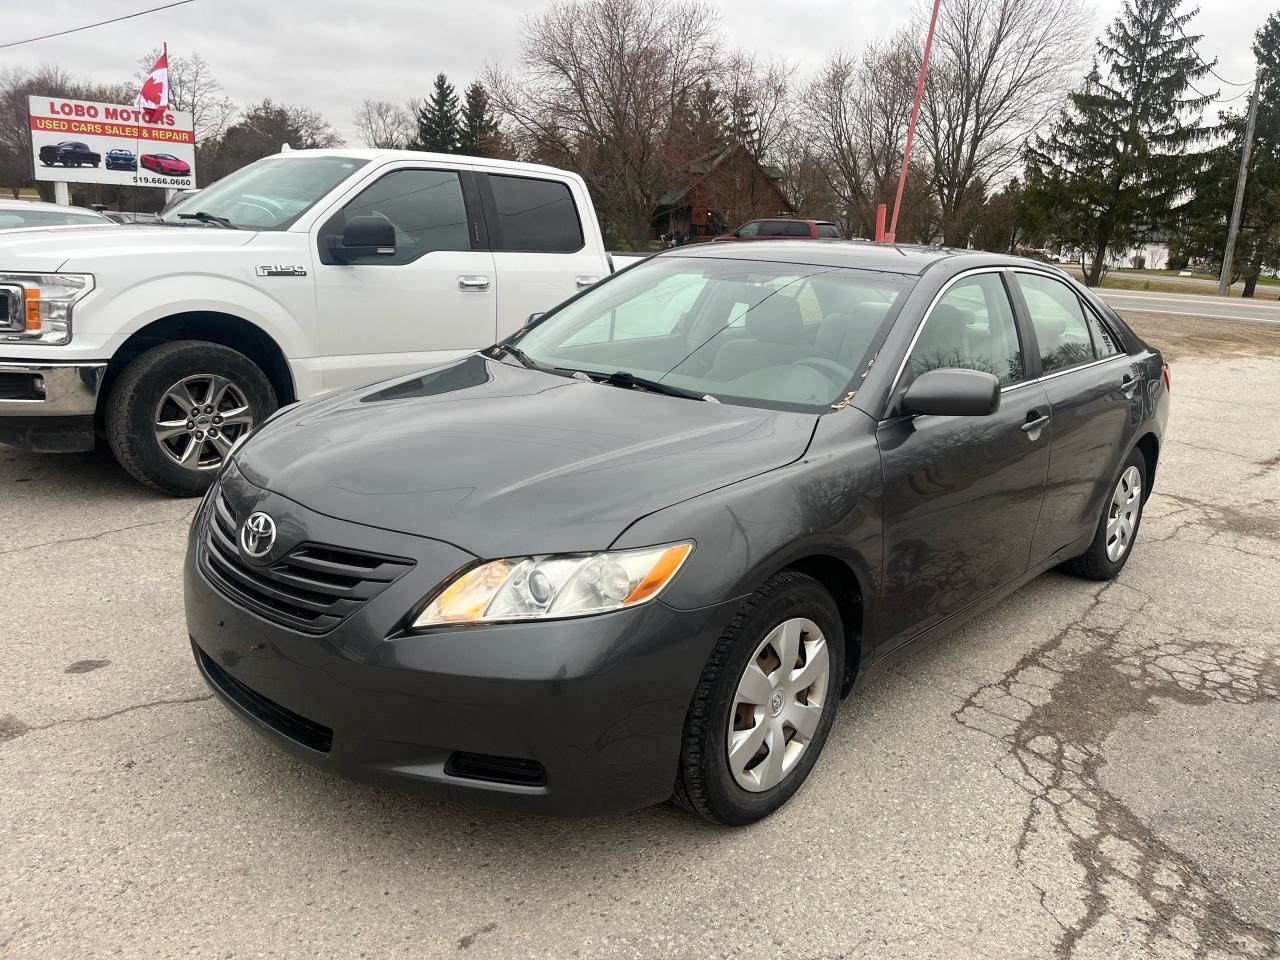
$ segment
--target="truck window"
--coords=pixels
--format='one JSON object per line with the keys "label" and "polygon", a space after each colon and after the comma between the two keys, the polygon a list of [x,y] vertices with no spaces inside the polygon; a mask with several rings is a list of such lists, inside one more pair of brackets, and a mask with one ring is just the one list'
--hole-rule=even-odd
{"label": "truck window", "polygon": [[584,242],[578,213],[568,186],[563,182],[524,177],[490,174],[486,177],[492,194],[494,219],[489,226],[494,229],[493,246],[494,250],[533,252],[572,252],[582,249]]}
{"label": "truck window", "polygon": [[434,250],[471,250],[469,223],[459,176],[456,171],[404,169],[382,176],[347,204],[325,224],[322,235],[341,235],[348,220],[361,216],[378,216],[389,222],[395,230],[396,250],[395,255],[372,255],[356,258],[350,262],[391,265],[408,263]]}

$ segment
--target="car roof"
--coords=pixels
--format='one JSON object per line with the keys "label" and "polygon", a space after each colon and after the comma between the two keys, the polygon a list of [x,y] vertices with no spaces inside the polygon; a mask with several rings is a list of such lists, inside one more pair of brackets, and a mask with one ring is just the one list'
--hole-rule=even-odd
{"label": "car roof", "polygon": [[25,210],[36,209],[50,211],[68,212],[85,215],[87,217],[101,217],[102,215],[92,209],[76,206],[63,205],[41,201],[3,198],[0,202],[0,209],[11,210]]}
{"label": "car roof", "polygon": [[457,154],[443,154],[423,151],[364,148],[317,148],[313,149],[290,149],[263,159],[272,159],[281,157],[314,156],[342,157],[370,161],[397,158],[420,161],[427,160],[456,164],[461,163],[493,170],[548,174],[559,176],[579,177],[571,171],[546,165]]}
{"label": "car roof", "polygon": [[937,264],[946,264],[955,271],[985,265],[1032,266],[1045,270],[1046,264],[1022,258],[977,251],[940,247],[905,245],[844,240],[759,240],[748,244],[710,243],[681,246],[655,256],[664,258],[680,257],[731,259],[861,269],[917,276]]}

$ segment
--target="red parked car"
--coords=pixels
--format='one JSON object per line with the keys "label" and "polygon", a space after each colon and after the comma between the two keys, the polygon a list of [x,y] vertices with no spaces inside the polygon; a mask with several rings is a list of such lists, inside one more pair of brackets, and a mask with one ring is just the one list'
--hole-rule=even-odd
{"label": "red parked car", "polygon": [[179,176],[190,176],[190,166],[184,161],[172,155],[164,154],[142,155],[139,160],[142,167],[163,174]]}
{"label": "red parked car", "polygon": [[791,218],[750,220],[731,233],[715,237],[712,241],[726,241],[776,239],[842,239],[840,232],[834,223],[827,221]]}

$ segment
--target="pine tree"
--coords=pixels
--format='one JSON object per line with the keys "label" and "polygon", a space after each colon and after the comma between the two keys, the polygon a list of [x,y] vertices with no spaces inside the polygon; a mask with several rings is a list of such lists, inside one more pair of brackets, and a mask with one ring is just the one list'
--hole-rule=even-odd
{"label": "pine tree", "polygon": [[1108,255],[1173,222],[1204,158],[1190,151],[1210,133],[1198,120],[1209,99],[1191,87],[1210,71],[1194,52],[1200,36],[1186,36],[1184,26],[1197,12],[1178,13],[1181,0],[1125,0],[1123,11],[1097,43],[1097,58],[1081,89],[1073,94],[1047,137],[1037,137],[1027,147],[1027,202],[1044,210],[1055,239],[1080,245],[1088,254],[1087,283],[1097,285]]}
{"label": "pine tree", "polygon": [[[1234,259],[1233,279],[1244,278],[1244,297],[1253,297],[1261,271],[1280,267],[1280,14],[1274,12],[1257,32],[1253,46],[1260,84],[1259,104]],[[1229,218],[1234,200],[1246,126],[1247,100],[1241,100],[1239,108],[1223,114],[1220,129],[1227,139],[1213,152],[1200,179],[1188,221],[1186,251],[1220,265],[1226,239]]]}
{"label": "pine tree", "polygon": [[481,82],[473,82],[465,91],[456,151],[461,154],[476,156],[492,156],[495,145],[495,138],[497,131],[497,124],[490,109],[490,103],[487,91]]}
{"label": "pine tree", "polygon": [[416,116],[417,130],[416,136],[410,145],[411,149],[442,153],[452,153],[457,151],[459,135],[459,105],[455,90],[444,73],[439,73],[435,80],[432,95],[419,106]]}

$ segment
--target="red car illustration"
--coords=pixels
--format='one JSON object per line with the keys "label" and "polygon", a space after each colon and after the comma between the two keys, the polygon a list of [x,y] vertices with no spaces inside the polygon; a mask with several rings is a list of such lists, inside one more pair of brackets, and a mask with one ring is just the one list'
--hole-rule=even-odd
{"label": "red car illustration", "polygon": [[154,154],[150,155],[143,155],[138,159],[142,167],[163,174],[179,176],[189,176],[191,171],[189,165],[184,161],[172,155],[166,154]]}

